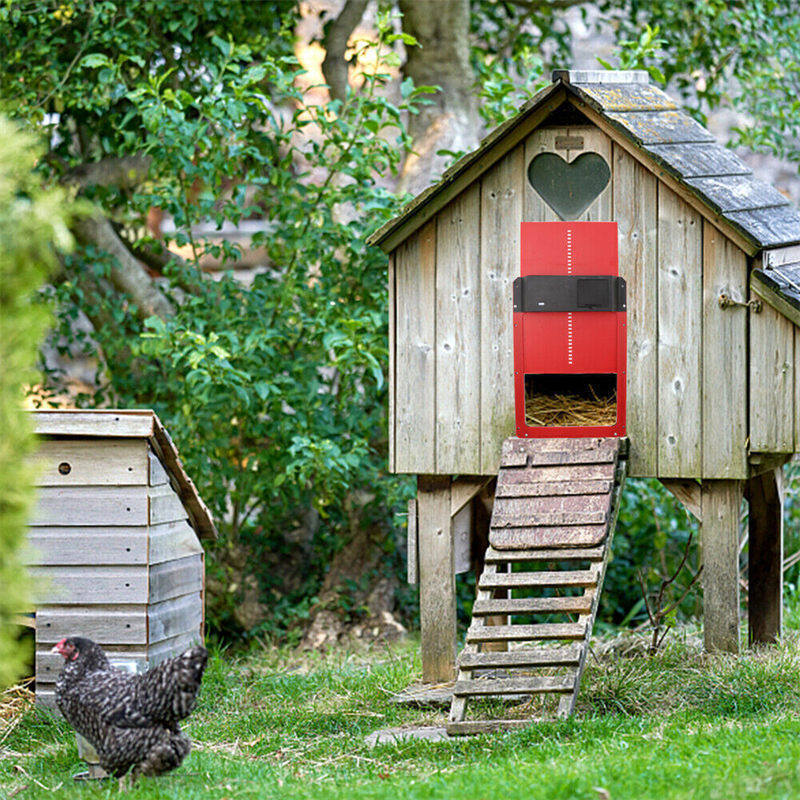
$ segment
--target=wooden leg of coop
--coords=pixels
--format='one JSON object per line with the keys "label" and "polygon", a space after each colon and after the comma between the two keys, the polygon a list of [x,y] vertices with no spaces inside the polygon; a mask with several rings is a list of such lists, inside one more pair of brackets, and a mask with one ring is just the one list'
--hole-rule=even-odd
{"label": "wooden leg of coop", "polygon": [[749,597],[749,644],[774,643],[781,632],[782,616],[783,561],[783,480],[782,467],[751,478],[747,485],[747,498],[749,502],[749,566],[748,575]]}
{"label": "wooden leg of coop", "polygon": [[702,523],[704,633],[705,647],[707,651],[739,652],[739,533],[740,511],[743,494],[742,482],[733,480],[704,480],[701,489]]}
{"label": "wooden leg of coop", "polygon": [[456,605],[451,507],[451,478],[438,476],[418,476],[418,513],[421,649],[424,682],[441,682],[453,680],[455,673],[456,643]]}

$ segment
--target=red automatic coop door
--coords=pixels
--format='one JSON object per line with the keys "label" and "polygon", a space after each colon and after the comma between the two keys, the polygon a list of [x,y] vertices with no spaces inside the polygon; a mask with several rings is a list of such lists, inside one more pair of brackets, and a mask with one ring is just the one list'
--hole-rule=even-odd
{"label": "red automatic coop door", "polygon": [[624,280],[618,276],[617,224],[613,222],[522,222],[521,227],[521,273],[514,283],[514,352],[516,431],[519,437],[548,437],[625,436],[626,344],[626,296]]}

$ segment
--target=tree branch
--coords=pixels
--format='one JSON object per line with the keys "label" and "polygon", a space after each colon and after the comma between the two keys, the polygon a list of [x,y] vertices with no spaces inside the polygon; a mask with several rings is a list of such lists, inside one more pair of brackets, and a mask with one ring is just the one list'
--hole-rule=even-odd
{"label": "tree branch", "polygon": [[139,317],[143,319],[153,315],[166,319],[174,314],[174,309],[169,299],[159,290],[142,265],[125,246],[113,228],[109,220],[97,212],[94,216],[82,216],[72,226],[77,240],[85,244],[92,244],[109,253],[113,258],[109,278],[114,287],[131,295],[136,303]]}
{"label": "tree branch", "polygon": [[344,6],[338,16],[326,24],[327,30],[323,40],[323,44],[326,54],[322,64],[322,71],[328,85],[331,98],[344,101],[349,83],[348,76],[348,62],[344,59],[349,38],[356,26],[361,20],[367,5],[367,0],[345,0]]}
{"label": "tree branch", "polygon": [[80,164],[69,171],[62,177],[62,182],[73,184],[82,189],[93,185],[108,186],[118,186],[122,188],[129,188],[140,184],[146,177],[152,161],[149,156],[136,155],[116,158],[107,158],[99,161]]}

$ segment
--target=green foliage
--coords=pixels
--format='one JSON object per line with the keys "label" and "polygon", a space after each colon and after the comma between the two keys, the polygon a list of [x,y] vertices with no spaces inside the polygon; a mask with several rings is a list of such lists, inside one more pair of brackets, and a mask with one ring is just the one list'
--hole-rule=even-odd
{"label": "green foliage", "polygon": [[52,190],[45,193],[33,172],[39,154],[34,139],[0,116],[0,366],[0,535],[0,688],[15,679],[21,665],[14,635],[13,617],[27,608],[27,580],[19,561],[19,553],[34,492],[31,471],[24,458],[33,450],[34,441],[27,416],[22,408],[24,384],[33,377],[37,350],[49,321],[49,315],[42,306],[30,302],[53,267],[55,260],[54,245],[64,250],[72,241],[65,223],[64,193]]}

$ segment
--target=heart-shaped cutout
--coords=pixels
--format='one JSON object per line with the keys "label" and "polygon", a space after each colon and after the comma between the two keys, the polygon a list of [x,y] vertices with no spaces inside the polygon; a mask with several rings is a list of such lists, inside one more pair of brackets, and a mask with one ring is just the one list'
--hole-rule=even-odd
{"label": "heart-shaped cutout", "polygon": [[533,188],[558,216],[562,220],[573,220],[578,218],[604,190],[610,179],[610,168],[602,156],[593,152],[585,152],[569,163],[556,153],[544,152],[533,158],[528,167],[528,179]]}

